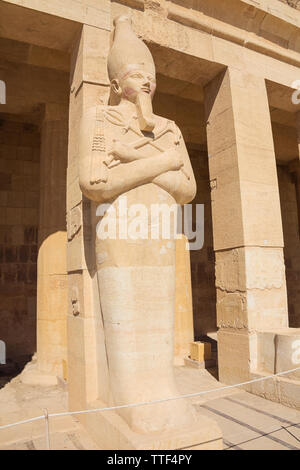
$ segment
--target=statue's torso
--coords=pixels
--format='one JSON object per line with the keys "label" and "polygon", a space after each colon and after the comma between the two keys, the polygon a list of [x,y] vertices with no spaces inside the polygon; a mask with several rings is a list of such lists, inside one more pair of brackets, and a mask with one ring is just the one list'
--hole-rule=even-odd
{"label": "statue's torso", "polygon": [[[174,265],[175,259],[175,244],[173,240],[174,224],[172,228],[172,234],[170,240],[162,239],[161,223],[162,219],[154,219],[152,211],[153,205],[162,204],[170,207],[176,204],[173,196],[159,185],[154,183],[146,183],[123,193],[111,202],[111,206],[115,210],[117,226],[120,222],[120,217],[125,217],[119,213],[120,199],[126,197],[126,204],[128,209],[135,204],[142,205],[148,212],[149,239],[132,239],[120,240],[117,235],[117,239],[97,240],[96,251],[101,255],[100,269],[109,266],[123,266],[127,264],[129,257],[131,265]],[[107,151],[112,145],[115,139],[124,144],[135,146],[147,138],[147,143],[142,147],[138,147],[145,156],[149,157],[161,154],[161,158],[164,158],[163,152],[176,147],[179,137],[177,128],[174,122],[155,115],[156,125],[153,133],[142,133],[139,128],[138,119],[134,117],[129,119],[115,107],[102,107],[104,123],[106,147]],[[160,224],[159,240],[151,240],[151,224]],[[175,184],[175,172],[164,173],[164,177],[168,179],[170,184]],[[134,216],[127,215],[127,224],[131,223]],[[101,254],[106,253],[103,260]],[[172,225],[174,220],[172,215]]]}
{"label": "statue's torso", "polygon": [[[132,146],[142,152],[145,157],[152,157],[161,154],[161,158],[164,158],[163,152],[176,148],[179,138],[179,132],[177,127],[174,122],[159,116],[155,116],[156,124],[153,133],[144,133],[140,130],[137,116],[128,118],[118,106],[107,106],[102,108],[105,126],[105,130],[106,148],[109,149],[113,145],[113,140],[117,140],[124,144]],[[159,202],[163,200],[167,203],[172,204],[175,202],[172,196],[159,186],[153,183],[150,183],[140,186],[126,193],[132,203],[138,203],[146,204],[155,202]],[[175,185],[176,176],[175,172],[167,172],[164,176],[171,185]],[[148,142],[140,147],[143,142]]]}

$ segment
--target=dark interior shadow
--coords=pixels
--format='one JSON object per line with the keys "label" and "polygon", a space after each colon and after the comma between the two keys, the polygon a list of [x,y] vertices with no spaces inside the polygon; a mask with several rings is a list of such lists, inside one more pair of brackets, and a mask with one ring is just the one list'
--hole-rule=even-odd
{"label": "dark interior shadow", "polygon": [[7,363],[5,364],[0,364],[0,389],[2,389],[6,385],[14,378],[22,372],[28,362],[30,362],[33,356],[33,354],[29,355],[27,355],[20,357],[16,359],[7,359]]}
{"label": "dark interior shadow", "polygon": [[206,359],[206,357],[204,361],[205,365],[205,369],[217,380],[219,380],[218,363],[218,347],[217,340],[214,339],[206,335],[200,335],[195,338],[195,341],[207,342],[211,344],[211,359]]}

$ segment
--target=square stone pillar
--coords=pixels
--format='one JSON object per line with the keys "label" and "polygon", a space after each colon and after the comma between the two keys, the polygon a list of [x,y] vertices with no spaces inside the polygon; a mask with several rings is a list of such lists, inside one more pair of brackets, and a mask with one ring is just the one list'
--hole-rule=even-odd
{"label": "square stone pillar", "polygon": [[218,338],[219,368],[220,380],[226,383],[236,383],[249,379],[250,371],[256,369],[257,352],[256,343],[256,332],[287,327],[288,319],[285,271],[283,252],[283,236],[276,164],[267,93],[264,79],[236,69],[228,69],[205,87],[205,99],[212,206],[214,247],[216,256],[217,319],[219,329]]}
{"label": "square stone pillar", "polygon": [[190,253],[186,248],[188,241],[184,234],[181,239],[176,240],[176,286],[175,309],[174,342],[174,365],[184,365],[186,357],[188,358],[190,351],[190,345],[194,340],[193,308],[192,297],[191,275],[190,260]]}
{"label": "square stone pillar", "polygon": [[66,330],[68,289],[67,282],[66,259],[67,234],[66,227],[66,176],[68,145],[68,106],[64,104],[48,103],[45,107],[45,112],[41,128],[40,177],[39,223],[38,244],[37,277],[37,361],[28,364],[22,374],[21,379],[25,384],[56,385],[58,377],[66,378],[67,353],[67,339]]}
{"label": "square stone pillar", "polygon": [[[67,214],[68,236],[67,262],[69,293],[69,303],[67,327],[68,341],[68,378],[69,406],[71,410],[87,409],[93,401],[99,398],[108,402],[106,377],[107,369],[105,347],[99,302],[94,250],[95,220],[96,206],[83,196],[79,186],[78,173],[78,153],[80,122],[83,113],[90,107],[107,102],[110,88],[107,73],[106,59],[108,54],[109,46],[110,31],[89,26],[84,24],[79,36],[74,44],[71,61],[71,77],[69,119],[69,142],[67,184]],[[84,421],[86,416],[81,416]]]}
{"label": "square stone pillar", "polygon": [[[109,385],[106,349],[98,291],[98,286],[95,257],[96,213],[96,205],[83,197],[79,185],[78,177],[79,131],[82,117],[89,107],[107,103],[110,90],[107,74],[106,62],[109,49],[110,31],[84,25],[77,43],[74,47],[72,58],[71,88],[69,122],[69,142],[67,192],[67,212],[68,234],[67,264],[69,287],[68,340],[68,379],[69,409],[80,410],[103,407],[112,404]],[[78,415],[79,419],[102,449],[149,449],[162,448],[171,449],[190,448],[221,449],[222,445],[221,433],[218,427],[210,420],[202,415],[194,429],[175,429],[171,432],[141,434],[134,432],[120,415],[112,411],[103,413],[93,413]]]}
{"label": "square stone pillar", "polygon": [[38,368],[43,372],[57,376],[64,377],[66,368],[66,347],[67,289],[66,254],[66,179],[68,136],[68,109],[65,105],[48,104],[46,109],[41,131],[42,142],[41,151],[39,230],[38,274],[37,297],[37,348]]}

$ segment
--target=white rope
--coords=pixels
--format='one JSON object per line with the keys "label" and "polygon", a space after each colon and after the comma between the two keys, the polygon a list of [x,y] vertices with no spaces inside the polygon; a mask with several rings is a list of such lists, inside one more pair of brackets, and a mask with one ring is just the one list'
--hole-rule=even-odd
{"label": "white rope", "polygon": [[[59,417],[72,415],[76,415],[88,413],[99,412],[122,409],[148,405],[161,403],[175,400],[187,398],[191,398],[204,395],[210,393],[222,391],[254,383],[259,382],[280,376],[289,374],[300,370],[300,367],[282,372],[277,373],[266,377],[261,377],[237,384],[224,386],[209,390],[182,395],[151,401],[135,403],[110,407],[90,409],[88,410],[72,411],[57,413],[48,413],[48,417]],[[0,430],[18,425],[45,419],[45,415],[33,418],[28,419],[10,424],[0,426]]]}
{"label": "white rope", "polygon": [[21,421],[10,424],[0,426],[0,430],[3,429],[7,428],[21,424],[25,424],[31,422],[37,421],[43,419],[45,419],[45,416],[43,415],[41,416],[36,417],[29,419],[28,419]]}

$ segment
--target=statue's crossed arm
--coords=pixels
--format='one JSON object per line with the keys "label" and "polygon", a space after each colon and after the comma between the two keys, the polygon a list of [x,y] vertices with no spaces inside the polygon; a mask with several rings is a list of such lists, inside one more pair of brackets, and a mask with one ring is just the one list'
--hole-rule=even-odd
{"label": "statue's crossed arm", "polygon": [[[159,138],[172,130],[167,129],[154,138],[150,138],[144,137],[130,144],[124,144],[119,141],[115,141],[112,149],[109,153],[107,158],[105,161],[109,169],[114,162],[118,163],[122,162],[122,159],[126,161],[131,161],[143,158],[149,158],[149,155],[144,153],[140,151],[144,146],[149,145],[161,153],[164,153],[165,151],[158,143]],[[182,166],[181,170],[189,181],[190,177]]]}

